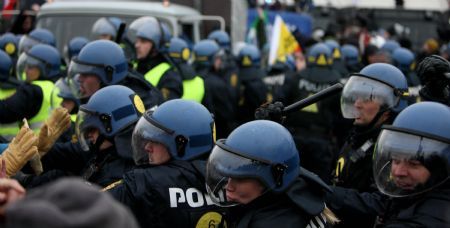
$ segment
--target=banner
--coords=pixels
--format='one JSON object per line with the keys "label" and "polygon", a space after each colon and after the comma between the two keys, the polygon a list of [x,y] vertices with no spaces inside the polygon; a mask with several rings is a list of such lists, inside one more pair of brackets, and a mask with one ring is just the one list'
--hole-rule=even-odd
{"label": "banner", "polygon": [[268,62],[269,65],[273,65],[278,59],[283,62],[286,61],[286,55],[292,54],[295,52],[301,51],[300,45],[292,34],[287,26],[284,22],[280,15],[276,15],[275,22],[272,31],[272,36],[270,42],[270,48]]}

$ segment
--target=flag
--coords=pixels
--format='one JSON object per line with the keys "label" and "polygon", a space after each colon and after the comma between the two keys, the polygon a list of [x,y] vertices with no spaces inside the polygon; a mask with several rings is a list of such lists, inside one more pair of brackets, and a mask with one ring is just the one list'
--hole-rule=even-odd
{"label": "flag", "polygon": [[263,48],[267,42],[267,35],[266,37],[267,31],[267,25],[268,21],[267,14],[263,9],[259,8],[257,10],[257,15],[251,23],[246,39],[246,43],[252,44],[256,46],[260,49],[264,49]]}
{"label": "flag", "polygon": [[272,65],[278,60],[285,62],[286,56],[295,52],[300,52],[301,48],[299,44],[295,38],[290,31],[288,27],[284,22],[281,16],[277,15],[274,24],[272,32],[272,37],[270,40],[269,62],[267,64]]}

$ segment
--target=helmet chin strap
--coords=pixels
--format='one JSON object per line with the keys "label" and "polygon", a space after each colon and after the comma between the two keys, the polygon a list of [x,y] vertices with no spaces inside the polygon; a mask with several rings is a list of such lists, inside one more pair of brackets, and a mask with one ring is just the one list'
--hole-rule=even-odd
{"label": "helmet chin strap", "polygon": [[371,122],[370,122],[366,125],[362,125],[356,126],[361,129],[368,130],[373,129],[380,119],[382,115],[386,112],[390,110],[389,108],[381,108],[380,106],[380,109],[374,117]]}

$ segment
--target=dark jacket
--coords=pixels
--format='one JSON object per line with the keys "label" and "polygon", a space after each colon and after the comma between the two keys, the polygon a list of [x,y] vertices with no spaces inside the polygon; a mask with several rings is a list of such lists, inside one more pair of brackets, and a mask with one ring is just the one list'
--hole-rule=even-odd
{"label": "dark jacket", "polygon": [[278,228],[287,227],[306,227],[310,224],[310,227],[328,227],[322,214],[325,205],[324,200],[324,194],[329,188],[315,175],[306,170],[302,169],[300,176],[286,192],[280,194],[276,194],[269,192],[247,204],[231,208],[231,216],[230,214],[231,227],[265,227],[270,228],[274,227]]}
{"label": "dark jacket", "polygon": [[43,93],[42,89],[38,86],[30,83],[22,83],[17,89],[14,95],[4,100],[0,100],[0,123],[9,123],[21,121],[24,118],[30,119],[36,115],[39,111],[41,107],[43,98]]}
{"label": "dark jacket", "polygon": [[123,85],[133,90],[142,100],[144,104],[146,109],[149,109],[156,105],[158,105],[162,103],[163,102],[163,98],[161,92],[155,87],[145,80],[142,75],[134,71],[130,71],[126,78],[117,84],[122,85]]}
{"label": "dark jacket", "polygon": [[238,123],[241,124],[255,119],[254,114],[256,109],[260,106],[267,101],[268,91],[267,87],[262,80],[265,76],[265,72],[259,68],[253,67],[247,67],[239,69],[240,89],[240,95],[238,103],[238,110],[237,115]]}
{"label": "dark jacket", "polygon": [[449,180],[444,185],[440,187],[414,197],[396,198],[391,198],[379,192],[367,193],[360,193],[356,190],[337,187],[333,187],[333,196],[328,196],[329,199],[327,203],[343,222],[349,221],[353,221],[349,227],[368,227],[363,224],[358,222],[364,221],[364,219],[372,219],[378,216],[376,227],[394,227],[398,228],[403,227],[441,227],[446,228],[450,227],[450,218],[449,214],[450,208],[450,189]]}
{"label": "dark jacket", "polygon": [[205,225],[212,222],[217,225],[220,221],[205,220],[208,216],[208,212],[212,213],[216,212],[220,214],[224,209],[219,208],[213,204],[211,200],[206,195],[204,174],[205,168],[205,161],[191,161],[193,162],[172,160],[166,164],[157,166],[144,166],[127,173],[123,177],[123,181],[108,190],[112,196],[129,207],[142,227],[195,227],[200,223],[207,222]]}

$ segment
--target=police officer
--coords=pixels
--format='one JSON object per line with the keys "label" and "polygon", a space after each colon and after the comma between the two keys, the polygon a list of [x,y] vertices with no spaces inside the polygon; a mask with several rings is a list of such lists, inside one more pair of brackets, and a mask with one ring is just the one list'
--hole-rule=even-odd
{"label": "police officer", "polygon": [[53,145],[46,155],[42,157],[42,162],[44,169],[44,174],[40,176],[25,176],[20,179],[21,183],[28,188],[34,187],[64,176],[74,175],[79,176],[90,182],[98,185],[104,187],[120,179],[124,173],[134,168],[134,163],[132,157],[132,152],[130,147],[132,132],[137,121],[145,110],[143,103],[139,96],[129,88],[119,85],[112,85],[98,90],[89,100],[86,104],[80,106],[77,118],[76,127],[76,131],[78,142],[57,143]]}
{"label": "police officer", "polygon": [[194,55],[194,68],[204,79],[211,92],[211,98],[213,105],[213,111],[217,128],[217,133],[218,137],[225,137],[230,133],[234,126],[235,122],[235,113],[233,92],[234,88],[230,87],[225,78],[221,77],[218,73],[219,69],[223,63],[222,60],[223,51],[221,51],[217,43],[211,40],[202,40],[195,45],[193,49]]}
{"label": "police officer", "polygon": [[[291,131],[297,144],[304,152],[302,166],[311,171],[317,174],[325,181],[329,183],[329,174],[331,170],[336,145],[335,145],[333,136],[338,133],[334,131],[338,123],[341,124],[341,119],[335,114],[339,112],[339,96],[336,95],[332,97],[311,105],[289,116],[286,120],[286,124]],[[296,87],[296,95],[287,102],[292,103],[298,100],[306,98],[340,81],[341,77],[332,67],[332,52],[324,43],[319,43],[311,47],[308,53],[308,64],[307,68],[299,72],[296,76],[294,84]]]}
{"label": "police officer", "polygon": [[0,123],[7,123],[20,122],[24,117],[28,119],[31,128],[37,131],[48,116],[51,105],[51,92],[54,87],[53,80],[56,80],[60,75],[60,56],[56,48],[43,44],[37,44],[27,51],[21,54],[18,61],[16,70],[18,79],[25,81],[17,89],[15,93],[6,99],[0,101]]}
{"label": "police officer", "polygon": [[81,36],[77,36],[77,37],[72,38],[66,46],[65,45],[64,52],[64,56],[66,64],[70,64],[71,59],[76,56],[78,55],[78,54],[81,50],[89,41],[87,38]]}
{"label": "police officer", "polygon": [[419,98],[419,91],[421,87],[420,81],[415,71],[415,57],[413,53],[409,50],[401,47],[394,50],[392,54],[392,64],[401,70],[406,77],[408,84],[410,96],[409,104],[416,103]]}
{"label": "police officer", "polygon": [[124,29],[121,34],[118,34],[121,24],[124,24],[124,21],[117,17],[101,17],[93,24],[91,32],[95,40],[99,39],[112,41],[117,42],[124,51],[127,60],[131,60],[135,54],[133,45],[130,41],[126,36],[126,32]]}
{"label": "police officer", "polygon": [[419,63],[417,70],[417,74],[423,86],[419,91],[420,96],[421,100],[428,101],[433,101],[441,103],[450,106],[450,81],[448,76],[447,76],[450,71],[450,63],[445,59],[441,57],[436,55],[431,56],[427,57]]}
{"label": "police officer", "polygon": [[[450,124],[450,110],[444,105],[433,102],[422,102],[409,106],[398,115],[392,125],[384,125],[377,142],[377,146],[374,152],[373,166],[374,170],[373,175],[379,192],[369,193],[358,193],[356,190],[334,187],[333,201],[329,204],[333,209],[346,212],[345,216],[340,217],[345,221],[347,219],[352,220],[356,217],[379,216],[375,227],[448,227],[450,223],[448,212],[450,208],[449,162]],[[366,227],[361,224],[357,227]]]}
{"label": "police officer", "polygon": [[[381,130],[381,125],[390,123],[400,111],[407,107],[407,93],[408,89],[406,79],[402,72],[392,65],[383,63],[376,63],[367,66],[361,70],[358,74],[354,74],[350,77],[343,90],[341,97],[341,110],[344,118],[353,119],[353,127],[344,145],[341,149],[338,155],[337,162],[334,174],[334,184],[337,186],[356,189],[361,192],[372,192],[376,190],[372,176],[372,153],[375,147],[376,140]],[[344,220],[340,225],[347,227],[352,225],[365,224],[363,227],[370,227],[373,223],[373,217],[357,217],[350,220]]]}
{"label": "police officer", "polygon": [[123,51],[118,44],[111,41],[102,40],[98,40],[89,43],[83,47],[78,56],[74,57],[69,67],[69,84],[75,96],[80,99],[81,104],[86,103],[90,96],[103,87],[110,85],[120,84],[129,87],[139,95],[143,101],[146,108],[150,108],[161,103],[162,99],[160,92],[149,83],[142,78],[143,77],[135,72],[128,72],[128,64]]}
{"label": "police officer", "polygon": [[240,49],[237,59],[239,69],[240,89],[240,93],[238,105],[237,117],[238,123],[243,123],[254,120],[254,113],[256,109],[266,102],[269,95],[268,90],[263,81],[265,74],[260,65],[261,57],[260,52],[256,46],[247,44]]}
{"label": "police officer", "polygon": [[334,70],[335,69],[338,73],[339,71],[340,76],[343,78],[347,77],[348,73],[349,73],[345,65],[345,63],[342,57],[341,49],[340,45],[337,41],[332,39],[329,39],[324,42],[325,46],[326,45],[330,48],[331,52],[332,60],[333,60],[332,65]]}
{"label": "police officer", "polygon": [[341,49],[342,57],[348,72],[351,73],[359,72],[363,67],[360,56],[359,51],[356,46],[350,44],[346,44],[341,47]]}
{"label": "police officer", "polygon": [[212,103],[209,90],[203,78],[197,74],[193,68],[188,62],[191,56],[191,52],[189,48],[187,43],[183,40],[179,38],[172,38],[168,46],[168,55],[175,66],[174,70],[175,69],[183,79],[183,94],[182,99],[191,100],[195,101],[204,105],[208,110],[213,111]]}
{"label": "police officer", "polygon": [[130,207],[142,227],[203,227],[219,225],[223,219],[217,208],[206,195],[204,180],[205,162],[201,160],[209,154],[213,146],[214,140],[214,121],[212,116],[206,108],[197,102],[179,99],[174,99],[164,103],[153,111],[148,110],[139,121],[134,130],[132,144],[134,161],[139,167],[124,175],[123,180],[111,186],[106,189],[117,199]]}
{"label": "police officer", "polygon": [[235,59],[231,51],[231,40],[229,35],[226,31],[220,30],[215,30],[208,34],[207,39],[215,41],[219,46],[223,53],[221,57],[222,58],[222,62],[221,66],[217,70],[217,74],[225,79],[229,86],[233,89],[233,93],[234,99],[237,103],[240,95],[240,80],[238,76],[238,67],[236,63]]}
{"label": "police officer", "polygon": [[0,36],[0,50],[2,50],[8,54],[13,61],[14,63],[17,59],[18,47],[18,40],[16,36],[14,34],[10,33],[7,32]]}
{"label": "police officer", "polygon": [[[13,78],[11,74],[13,64],[9,55],[0,49],[0,99],[2,100],[6,99],[14,94],[21,83],[15,77]],[[17,134],[19,130],[19,126],[17,122],[13,122],[9,124],[0,124],[0,135],[3,141],[11,141],[16,134]]]}
{"label": "police officer", "polygon": [[139,18],[132,23],[128,33],[131,40],[135,44],[137,63],[134,67],[136,71],[144,75],[145,79],[160,90],[165,100],[180,98],[183,94],[182,78],[173,68],[161,51],[164,47],[164,35],[160,23],[155,18],[147,17],[143,19]]}
{"label": "police officer", "polygon": [[256,120],[244,124],[235,129],[226,139],[218,140],[208,160],[207,165],[206,181],[208,193],[212,201],[220,206],[230,207],[230,214],[227,219],[231,227],[325,227],[332,214],[326,207],[324,201],[324,193],[331,190],[316,175],[300,167],[300,157],[293,139],[289,132],[281,125],[271,121],[263,120]]}

